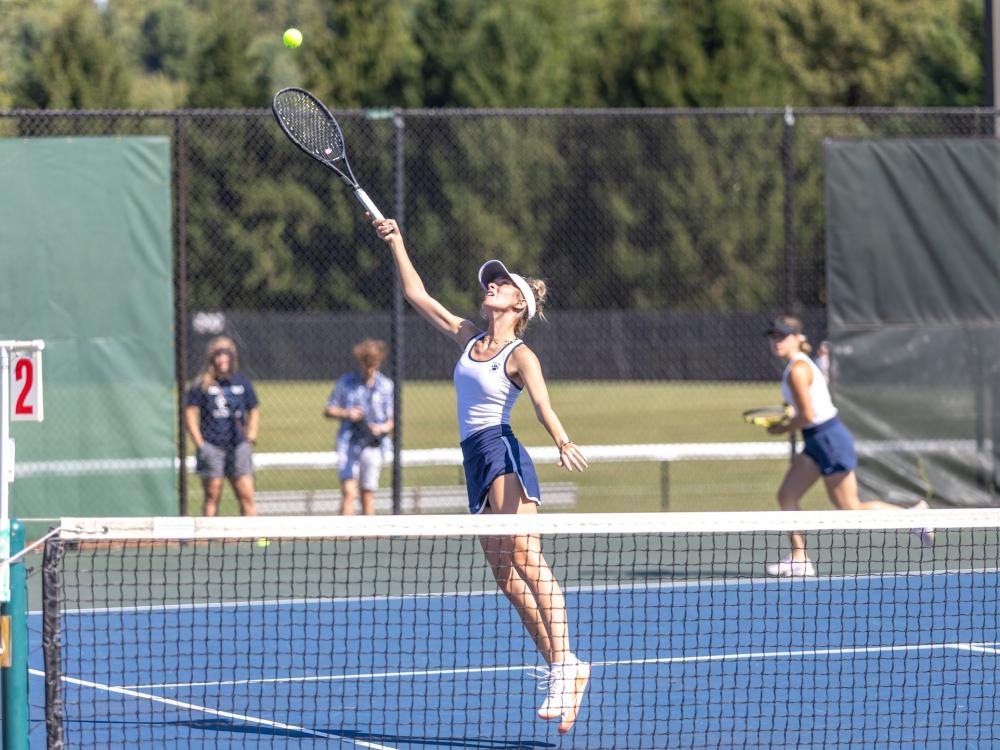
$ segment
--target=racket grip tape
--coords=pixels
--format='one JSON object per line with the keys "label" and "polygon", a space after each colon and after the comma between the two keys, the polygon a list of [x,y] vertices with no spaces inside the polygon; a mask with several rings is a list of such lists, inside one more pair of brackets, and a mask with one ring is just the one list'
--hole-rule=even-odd
{"label": "racket grip tape", "polygon": [[379,210],[368,195],[362,188],[354,188],[354,193],[359,202],[361,203],[374,219],[380,220],[384,218],[383,214]]}

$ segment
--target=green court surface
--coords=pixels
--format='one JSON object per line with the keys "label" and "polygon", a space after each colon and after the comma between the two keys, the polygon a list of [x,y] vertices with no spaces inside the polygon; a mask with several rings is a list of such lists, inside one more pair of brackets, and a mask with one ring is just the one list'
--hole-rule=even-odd
{"label": "green court surface", "polygon": [[[617,444],[788,441],[783,437],[769,436],[763,429],[744,424],[740,413],[748,408],[776,403],[781,399],[777,383],[644,382],[555,382],[548,383],[552,403],[571,438],[581,446]],[[669,468],[669,510],[776,510],[775,494],[785,468],[783,460],[674,461]],[[338,423],[321,415],[333,383],[306,381],[263,381],[255,383],[261,402],[261,429],[257,452],[331,451]],[[578,489],[577,510],[589,512],[655,511],[663,508],[663,467],[658,462],[624,462],[596,463],[581,475],[537,462],[541,482],[574,481]],[[437,448],[458,446],[453,387],[449,381],[407,383],[403,392],[403,439],[405,448]],[[270,470],[257,473],[259,490],[335,489],[339,481],[330,470]],[[550,444],[525,394],[514,409],[511,425],[526,447]],[[461,479],[459,467],[406,468],[403,483],[410,485],[458,484]],[[815,489],[805,498],[803,509],[829,508],[822,490]],[[189,513],[200,512],[200,485],[194,476],[189,485]],[[225,488],[221,513],[239,513],[231,489]],[[391,471],[384,470],[381,486],[391,486]]]}

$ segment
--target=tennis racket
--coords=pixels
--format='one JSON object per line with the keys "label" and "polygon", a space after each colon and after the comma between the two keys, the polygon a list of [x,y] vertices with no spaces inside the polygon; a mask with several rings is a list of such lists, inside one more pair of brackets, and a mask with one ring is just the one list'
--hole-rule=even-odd
{"label": "tennis racket", "polygon": [[352,191],[357,199],[371,216],[377,219],[384,219],[383,215],[357,181],[349,164],[342,132],[335,118],[321,101],[307,91],[293,86],[277,91],[272,100],[272,111],[278,123],[288,138],[303,151],[335,172]]}
{"label": "tennis racket", "polygon": [[769,427],[780,423],[788,419],[792,416],[793,412],[792,408],[788,406],[771,406],[752,409],[743,412],[743,418],[746,423],[764,427]]}

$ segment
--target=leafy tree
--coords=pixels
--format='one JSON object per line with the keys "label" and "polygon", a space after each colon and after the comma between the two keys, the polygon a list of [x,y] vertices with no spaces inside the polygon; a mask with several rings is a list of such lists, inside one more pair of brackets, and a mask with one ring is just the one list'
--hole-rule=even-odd
{"label": "leafy tree", "polygon": [[167,0],[150,8],[141,22],[137,54],[144,69],[150,72],[160,72],[174,78],[182,78],[190,51],[190,45],[192,19],[182,0]]}
{"label": "leafy tree", "polygon": [[413,40],[403,0],[340,0],[325,6],[314,24],[302,29],[307,40],[299,50],[305,86],[336,109],[359,108],[412,107],[421,105],[419,81],[420,51]]}
{"label": "leafy tree", "polygon": [[270,100],[265,67],[251,49],[255,37],[248,18],[242,11],[242,4],[233,0],[224,0],[215,5],[211,14],[199,31],[195,51],[190,68],[188,106],[198,108],[237,108],[266,106]]}
{"label": "leafy tree", "polygon": [[108,18],[90,0],[73,0],[65,5],[65,9],[49,35],[30,58],[27,70],[19,83],[15,101],[19,106],[49,109],[85,109],[126,108],[129,104],[131,70]]}
{"label": "leafy tree", "polygon": [[886,0],[859,0],[847,3],[833,3],[820,0],[762,0],[759,7],[761,20],[767,27],[771,47],[783,69],[786,102],[801,106],[889,106],[935,104],[957,104],[981,87],[981,48],[973,28],[979,14],[972,0],[944,3],[934,0],[909,0],[903,3]]}
{"label": "leafy tree", "polygon": [[453,74],[453,107],[555,107],[568,106],[572,72],[570,65],[574,29],[572,23],[577,4],[572,0],[505,0],[488,4],[474,15],[467,33],[461,37],[459,64]]}
{"label": "leafy tree", "polygon": [[984,55],[983,4],[975,0],[963,0],[957,4],[957,12],[953,22],[941,23],[929,31],[925,47],[917,52],[915,91],[915,102],[923,106],[980,106],[984,104],[985,76],[983,66]]}
{"label": "leafy tree", "polygon": [[455,89],[455,77],[466,61],[464,39],[478,11],[480,0],[421,0],[415,7],[412,24],[414,41],[421,52],[419,75],[422,86],[422,106],[433,108],[459,106]]}
{"label": "leafy tree", "polygon": [[777,103],[780,87],[777,68],[773,65],[764,30],[750,5],[740,0],[718,0],[709,4],[695,0],[609,0],[593,4],[593,11],[580,17],[582,42],[573,58],[575,88],[574,97],[582,106],[633,107],[686,107],[757,106]]}

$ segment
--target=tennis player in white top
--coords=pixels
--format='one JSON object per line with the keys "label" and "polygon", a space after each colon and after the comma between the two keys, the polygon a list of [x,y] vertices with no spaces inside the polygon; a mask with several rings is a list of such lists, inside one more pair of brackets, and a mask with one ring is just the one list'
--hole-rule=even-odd
{"label": "tennis player in white top", "polygon": [[[541,499],[532,461],[509,428],[509,414],[519,391],[527,389],[537,416],[559,449],[559,465],[571,471],[586,469],[587,461],[567,435],[551,405],[538,357],[519,339],[531,318],[540,313],[545,293],[545,283],[510,273],[500,261],[489,261],[480,268],[479,281],[485,292],[480,311],[488,323],[485,333],[470,321],[453,314],[428,294],[409,257],[396,221],[387,219],[373,221],[377,233],[390,247],[407,301],[434,327],[463,349],[454,373],[458,404],[458,417],[471,513],[534,514]],[[547,696],[537,714],[542,719],[560,719],[559,732],[568,732],[575,722],[590,674],[590,665],[578,659],[570,648],[567,613],[563,593],[542,553],[538,535],[479,537],[489,565],[502,591],[512,603],[547,666],[542,675]]]}
{"label": "tennis player in white top", "polygon": [[[778,501],[782,510],[799,510],[801,498],[819,478],[823,478],[828,497],[839,510],[899,510],[898,506],[876,500],[863,502],[859,498],[855,471],[857,462],[853,436],[837,417],[838,411],[832,401],[826,378],[809,356],[811,347],[805,335],[801,321],[791,316],[782,316],[773,320],[765,335],[769,337],[772,353],[786,361],[781,383],[782,394],[785,404],[794,407],[791,419],[767,428],[771,434],[781,434],[802,429],[804,450],[793,458],[778,492]],[[807,553],[803,533],[790,531],[791,552],[779,561],[766,566],[768,574],[782,577],[815,576],[815,568]],[[912,529],[926,545],[934,544],[934,530],[927,528]],[[926,501],[920,501],[913,508],[928,508]]]}

